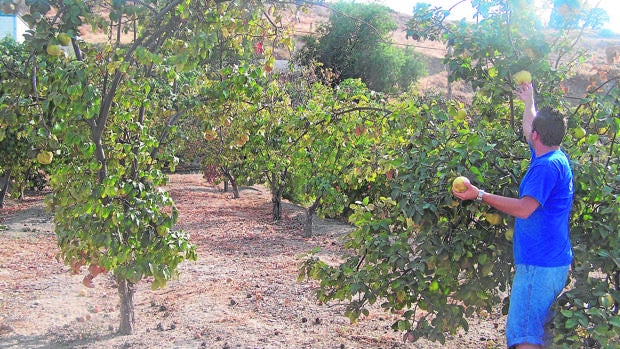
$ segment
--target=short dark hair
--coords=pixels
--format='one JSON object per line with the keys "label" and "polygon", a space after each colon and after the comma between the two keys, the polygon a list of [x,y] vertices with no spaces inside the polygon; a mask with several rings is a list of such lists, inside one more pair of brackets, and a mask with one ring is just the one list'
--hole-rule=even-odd
{"label": "short dark hair", "polygon": [[542,143],[547,146],[560,146],[567,129],[566,118],[556,110],[549,108],[542,108],[537,112],[537,116],[533,119],[532,130],[538,133]]}

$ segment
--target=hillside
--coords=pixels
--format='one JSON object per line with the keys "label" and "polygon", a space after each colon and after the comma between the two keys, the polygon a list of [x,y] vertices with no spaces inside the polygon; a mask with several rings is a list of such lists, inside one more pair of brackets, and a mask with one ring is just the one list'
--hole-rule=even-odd
{"label": "hillside", "polygon": [[[586,88],[594,78],[600,77],[601,71],[608,71],[607,76],[618,75],[620,72],[620,36],[609,38],[598,37],[593,33],[586,33],[575,48],[584,50],[589,58],[581,64],[573,67],[574,74],[566,84],[568,98],[573,101],[577,101],[584,95]],[[405,31],[405,26],[411,16],[396,12],[391,13],[399,28],[391,34],[391,39],[394,44],[403,47],[412,47],[425,59],[428,75],[420,79],[417,86],[419,91],[427,91],[445,94],[448,87],[448,75],[445,67],[442,63],[447,48],[441,42],[421,41],[406,38]],[[283,16],[287,25],[294,27],[295,44],[298,49],[302,44],[299,37],[315,33],[321,23],[327,22],[332,11],[327,5],[316,5],[305,11],[298,11],[292,8],[289,13]],[[472,89],[467,82],[461,81],[452,84],[453,97],[465,102],[471,100]],[[86,25],[81,32],[82,39],[89,42],[99,42],[107,40],[107,35],[102,33],[94,33]],[[275,51],[277,60],[286,60],[290,58],[291,52],[282,49]],[[131,36],[124,36],[128,41]]]}
{"label": "hillside", "polygon": [[[441,62],[446,52],[445,46],[441,42],[423,41],[415,41],[411,39],[407,39],[405,33],[405,26],[410,17],[406,15],[395,12],[391,13],[399,28],[391,34],[392,42],[396,45],[403,47],[412,47],[424,57],[426,61],[428,76],[420,80],[419,85],[420,89],[425,90],[434,90],[445,91],[447,88],[447,73],[444,66]],[[329,8],[322,6],[313,6],[309,11],[305,12],[291,13],[290,17],[297,37],[314,33],[321,23],[327,22],[331,13]],[[463,83],[457,83],[455,87],[455,97],[467,97],[472,92],[466,88]],[[288,59],[288,52],[279,52],[281,56],[278,59]],[[302,45],[301,41],[296,40],[297,47]]]}
{"label": "hillside", "polygon": [[[567,82],[567,97],[572,100],[577,100],[583,96],[587,87],[591,82],[593,78],[600,77],[601,70],[609,70],[608,76],[617,75],[620,71],[620,36],[609,38],[602,38],[593,33],[585,33],[583,37],[579,42],[575,49],[582,49],[589,58],[585,62],[572,68],[574,75]],[[432,91],[446,93],[448,82],[446,69],[442,62],[446,52],[446,46],[439,42],[425,41],[416,41],[405,37],[405,26],[410,16],[392,11],[392,15],[399,28],[390,35],[394,44],[404,47],[412,47],[425,58],[428,75],[418,81],[418,90],[423,91]],[[308,12],[292,13],[290,17],[293,23],[296,35],[300,36],[314,32],[320,24],[329,20],[330,9],[323,6],[314,6]],[[461,81],[453,84],[452,88],[454,98],[465,101],[471,100],[471,87],[465,82]],[[285,53],[281,58],[286,59]]]}

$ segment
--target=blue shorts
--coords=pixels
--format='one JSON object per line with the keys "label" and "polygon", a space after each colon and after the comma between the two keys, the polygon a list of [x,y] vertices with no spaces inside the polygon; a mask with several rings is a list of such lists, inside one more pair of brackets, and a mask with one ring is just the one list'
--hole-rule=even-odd
{"label": "blue shorts", "polygon": [[511,291],[508,317],[506,327],[506,335],[508,347],[526,343],[537,345],[545,345],[545,325],[552,317],[550,309],[556,298],[566,285],[569,270],[569,266],[553,267],[543,267],[518,264],[516,270]]}

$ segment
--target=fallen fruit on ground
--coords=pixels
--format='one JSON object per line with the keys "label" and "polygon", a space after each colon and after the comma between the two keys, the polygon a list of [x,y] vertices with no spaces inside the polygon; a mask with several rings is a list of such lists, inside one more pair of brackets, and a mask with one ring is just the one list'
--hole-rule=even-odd
{"label": "fallen fruit on ground", "polygon": [[465,183],[469,183],[469,179],[468,178],[463,176],[458,176],[453,182],[452,187],[454,191],[461,193],[466,191],[467,189],[467,185],[466,187]]}

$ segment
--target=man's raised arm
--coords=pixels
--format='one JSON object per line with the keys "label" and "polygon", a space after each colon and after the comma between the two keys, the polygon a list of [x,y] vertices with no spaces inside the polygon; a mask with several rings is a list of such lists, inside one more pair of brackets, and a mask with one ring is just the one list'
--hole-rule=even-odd
{"label": "man's raised arm", "polygon": [[524,83],[519,86],[516,91],[517,96],[524,102],[525,106],[523,114],[522,122],[522,126],[523,134],[529,144],[530,138],[532,131],[532,127],[533,121],[537,113],[534,98],[533,87],[531,83]]}

